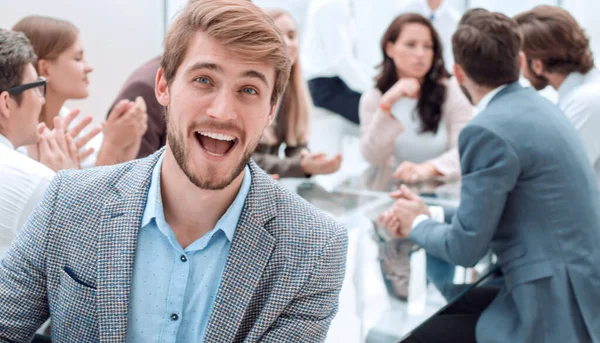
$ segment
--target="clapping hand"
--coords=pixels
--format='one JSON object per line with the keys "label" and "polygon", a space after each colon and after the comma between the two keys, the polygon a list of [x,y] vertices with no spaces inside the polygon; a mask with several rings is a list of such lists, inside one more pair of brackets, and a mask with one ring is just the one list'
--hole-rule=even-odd
{"label": "clapping hand", "polygon": [[305,174],[310,175],[330,174],[335,172],[340,169],[342,158],[342,154],[338,154],[328,159],[324,153],[312,153],[304,149],[301,153],[301,167]]}
{"label": "clapping hand", "polygon": [[396,200],[392,207],[379,216],[379,220],[393,237],[400,237],[404,238],[408,237],[412,228],[412,225],[416,217],[422,214],[429,216],[430,214],[428,207],[420,197],[413,192],[407,187],[407,186],[403,185],[399,189],[389,195]]}
{"label": "clapping hand", "polygon": [[443,175],[430,163],[416,164],[412,162],[406,161],[400,164],[397,168],[393,174],[394,179],[409,183],[415,183],[430,180],[435,177]]}

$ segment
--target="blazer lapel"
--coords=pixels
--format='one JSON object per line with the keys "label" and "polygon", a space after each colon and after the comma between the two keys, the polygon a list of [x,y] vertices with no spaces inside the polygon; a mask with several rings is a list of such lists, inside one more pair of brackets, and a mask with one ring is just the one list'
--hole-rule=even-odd
{"label": "blazer lapel", "polygon": [[138,230],[141,224],[141,220],[144,210],[153,167],[157,161],[158,153],[133,165],[130,170],[125,171],[115,186],[117,195],[114,200],[105,205],[99,230],[98,256],[97,306],[100,342],[125,342],[127,326],[128,302],[132,277]]}
{"label": "blazer lapel", "polygon": [[205,342],[232,342],[235,338],[255,289],[268,262],[275,246],[275,238],[265,229],[265,225],[276,215],[275,188],[273,181],[252,162],[249,163],[252,177],[252,184],[234,236],[228,259],[207,328],[204,339]]}

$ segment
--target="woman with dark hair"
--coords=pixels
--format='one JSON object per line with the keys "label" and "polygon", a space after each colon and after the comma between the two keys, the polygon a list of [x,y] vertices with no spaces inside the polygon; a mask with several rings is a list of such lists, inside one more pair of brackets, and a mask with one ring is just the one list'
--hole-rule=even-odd
{"label": "woman with dark hair", "polygon": [[381,43],[383,58],[375,88],[362,95],[360,106],[361,138],[361,152],[371,164],[382,166],[391,163],[395,168],[394,177],[406,182],[417,182],[439,177],[453,177],[461,175],[457,146],[458,136],[461,130],[472,118],[473,108],[455,81],[449,79],[450,75],[444,66],[442,45],[439,36],[429,20],[419,14],[408,13],[399,16],[393,21],[383,36]]}

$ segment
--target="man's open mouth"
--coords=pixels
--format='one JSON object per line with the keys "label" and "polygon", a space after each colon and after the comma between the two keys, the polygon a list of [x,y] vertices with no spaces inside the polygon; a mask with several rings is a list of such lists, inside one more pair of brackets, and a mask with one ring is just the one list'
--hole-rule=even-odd
{"label": "man's open mouth", "polygon": [[195,132],[194,134],[200,145],[208,154],[219,157],[224,156],[228,153],[234,148],[238,141],[238,139],[232,136],[226,134],[210,132]]}

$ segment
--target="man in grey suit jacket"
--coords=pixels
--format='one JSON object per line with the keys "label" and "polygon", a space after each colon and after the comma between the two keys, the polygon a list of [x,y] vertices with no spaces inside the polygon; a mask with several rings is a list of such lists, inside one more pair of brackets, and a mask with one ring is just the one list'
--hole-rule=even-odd
{"label": "man in grey suit jacket", "polygon": [[394,195],[398,199],[393,209],[398,224],[388,226],[393,234],[413,240],[433,255],[458,265],[474,266],[490,248],[496,254],[505,279],[503,286],[491,298],[486,288],[486,299],[471,301],[470,308],[465,308],[465,303],[450,309],[415,332],[406,342],[600,342],[600,318],[597,314],[600,304],[600,193],[582,142],[574,128],[556,106],[537,95],[533,89],[521,87],[518,81],[520,64],[525,62],[520,50],[520,36],[515,22],[501,14],[478,10],[465,16],[453,38],[453,47],[456,63],[454,74],[470,94],[480,113],[461,132],[459,142],[463,177],[461,203],[450,224],[444,224],[444,213],[438,208],[427,208],[419,198],[404,187]]}
{"label": "man in grey suit jacket", "polygon": [[158,101],[167,108],[167,147],[147,158],[120,165],[58,174],[0,266],[0,342],[26,342],[46,319],[51,318],[53,342],[314,342],[323,341],[336,310],[343,278],[348,234],[342,227],[295,195],[283,189],[249,159],[265,127],[272,121],[278,100],[287,83],[290,67],[284,41],[272,22],[255,4],[230,0],[190,1],[169,29],[155,87]]}

